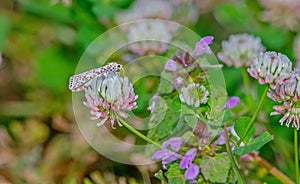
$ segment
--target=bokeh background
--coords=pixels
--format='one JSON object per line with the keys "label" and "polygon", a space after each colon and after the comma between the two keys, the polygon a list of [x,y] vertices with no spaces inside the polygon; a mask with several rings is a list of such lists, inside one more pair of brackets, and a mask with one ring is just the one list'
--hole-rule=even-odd
{"label": "bokeh background", "polygon": [[[158,183],[153,175],[159,166],[155,164],[139,166],[121,164],[110,160],[102,156],[91,148],[83,138],[77,126],[72,109],[72,95],[68,88],[68,79],[75,71],[77,63],[88,46],[93,40],[106,31],[124,22],[138,19],[151,18],[167,19],[185,25],[201,36],[211,35],[215,37],[212,49],[216,54],[220,49],[222,40],[227,39],[229,35],[239,33],[249,33],[261,38],[267,49],[286,54],[297,66],[300,51],[297,36],[299,31],[300,9],[300,4],[297,0],[286,1],[276,0],[272,1],[258,0],[201,0],[195,1],[173,0],[157,0],[153,1],[141,0],[39,0],[1,0],[0,5],[0,183],[100,183]],[[264,106],[264,110],[258,118],[258,126],[268,130],[274,135],[274,141],[263,147],[259,154],[291,178],[295,178],[293,168],[292,129],[281,126],[277,123],[279,117],[269,117],[268,115],[272,110],[272,102],[268,99]],[[139,98],[139,108],[135,113],[145,117],[150,114],[146,109],[151,98],[155,92],[157,79],[151,82],[141,81],[135,85],[138,94],[143,93]],[[240,69],[224,67],[223,71],[229,96],[238,95],[243,101],[242,73]],[[259,184],[264,181],[276,183],[275,179],[270,175],[266,169],[256,164],[249,175]],[[243,102],[236,111],[237,116],[243,114]],[[256,87],[258,97],[261,92],[260,86],[254,83]],[[116,59],[129,58],[127,54]]]}

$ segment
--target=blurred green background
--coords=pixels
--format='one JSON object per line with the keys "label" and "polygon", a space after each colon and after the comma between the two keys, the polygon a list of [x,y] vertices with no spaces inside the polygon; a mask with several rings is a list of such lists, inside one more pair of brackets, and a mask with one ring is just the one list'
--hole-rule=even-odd
{"label": "blurred green background", "polygon": [[[142,183],[154,183],[159,181],[153,178],[153,174],[157,169],[157,165],[143,166],[135,166],[123,165],[106,159],[89,147],[81,135],[75,122],[72,107],[71,92],[67,89],[69,76],[73,75],[78,61],[89,44],[98,36],[118,24],[115,18],[120,12],[129,9],[134,1],[130,0],[89,0],[85,1],[77,0],[17,0],[0,0],[0,50],[1,54],[0,67],[0,183]],[[228,38],[229,34],[242,33],[250,33],[260,37],[267,50],[272,50],[286,54],[291,60],[295,60],[293,53],[293,42],[299,30],[298,25],[292,29],[261,20],[261,13],[265,10],[259,1],[246,0],[244,1],[222,0],[204,1],[200,0],[194,7],[197,12],[195,21],[184,21],[174,18],[170,20],[183,23],[201,36],[210,35],[215,37],[212,48],[215,53],[220,50],[221,41]],[[261,150],[260,155],[281,170],[291,178],[295,178],[293,170],[292,129],[281,126],[277,123],[279,117],[267,117],[272,110],[272,102],[268,99],[264,106],[266,113],[262,113],[258,120],[261,125],[265,125],[270,132],[275,135],[275,140]],[[223,67],[229,96],[238,95],[244,100],[244,95],[241,89],[242,79],[242,72],[238,69]],[[253,170],[253,178],[262,181],[276,182],[265,169],[256,165]],[[146,108],[149,99],[145,99],[141,105]],[[257,85],[258,96],[261,92],[261,87]]]}

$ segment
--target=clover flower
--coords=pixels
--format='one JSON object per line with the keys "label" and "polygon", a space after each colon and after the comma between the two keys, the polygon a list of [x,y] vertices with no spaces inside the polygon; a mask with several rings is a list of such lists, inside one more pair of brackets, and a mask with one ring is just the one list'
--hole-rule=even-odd
{"label": "clover flower", "polygon": [[247,70],[250,75],[259,81],[260,84],[270,84],[270,86],[273,90],[275,88],[277,84],[285,84],[285,81],[289,78],[290,78],[292,71],[292,63],[288,58],[288,57],[283,54],[274,52],[265,52],[260,54],[257,58],[253,60],[250,66]]}
{"label": "clover flower", "polygon": [[218,53],[218,58],[224,63],[229,66],[233,66],[237,68],[240,67],[244,66],[248,66],[250,65],[252,60],[258,56],[261,52],[265,51],[265,48],[262,44],[260,38],[255,38],[254,36],[246,34],[237,34],[235,35],[231,35],[228,40],[223,41],[222,44],[222,51]]}
{"label": "clover flower", "polygon": [[299,129],[300,127],[300,98],[299,100],[300,94],[300,75],[298,71],[295,71],[291,76],[286,82],[284,85],[277,85],[274,91],[273,90],[269,90],[268,97],[272,99],[272,100],[283,104],[279,105],[272,106],[275,111],[270,114],[272,115],[278,115],[282,114],[283,116],[279,121],[281,125],[285,122],[287,127],[292,123],[292,127],[295,128]]}
{"label": "clover flower", "polygon": [[300,1],[298,0],[275,0],[271,1],[267,0],[259,0],[260,4],[264,7],[265,10],[262,14],[262,18],[264,21],[268,21],[272,23],[274,25],[280,27],[286,28],[292,30],[296,29],[298,27],[300,19]]}
{"label": "clover flower", "polygon": [[157,151],[152,155],[152,159],[155,160],[162,160],[162,165],[164,169],[168,169],[166,168],[166,164],[182,158],[182,156],[175,152],[178,152],[183,142],[181,138],[179,137],[174,137],[169,139],[162,144],[162,149]]}
{"label": "clover flower", "polygon": [[121,78],[118,73],[112,72],[104,72],[104,73],[92,81],[92,85],[88,88],[85,91],[86,102],[84,102],[84,105],[89,108],[92,115],[92,119],[96,120],[97,119],[101,120],[97,124],[97,126],[100,126],[107,122],[108,120],[113,128],[114,123],[117,122],[119,126],[122,126],[119,121],[119,117],[123,118],[127,118],[128,114],[125,112],[138,108],[135,101],[138,96],[134,92],[132,83],[130,83],[127,77]]}
{"label": "clover flower", "polygon": [[187,87],[183,87],[179,96],[181,102],[185,103],[188,105],[198,107],[201,105],[199,104],[203,104],[207,103],[208,99],[209,92],[207,90],[203,85],[201,85],[194,83],[190,83]]}
{"label": "clover flower", "polygon": [[172,34],[168,28],[165,24],[161,22],[149,21],[142,21],[129,27],[128,33],[127,35],[129,42],[134,43],[130,45],[129,44],[129,49],[133,52],[138,54],[141,55],[157,53],[161,53],[165,52],[168,47],[168,43],[170,42],[172,38]]}
{"label": "clover flower", "polygon": [[195,164],[191,163],[193,162],[195,158],[197,153],[197,149],[196,148],[192,148],[186,152],[180,163],[180,168],[182,169],[186,169],[185,176],[186,179],[191,181],[195,180],[199,173],[199,166]]}

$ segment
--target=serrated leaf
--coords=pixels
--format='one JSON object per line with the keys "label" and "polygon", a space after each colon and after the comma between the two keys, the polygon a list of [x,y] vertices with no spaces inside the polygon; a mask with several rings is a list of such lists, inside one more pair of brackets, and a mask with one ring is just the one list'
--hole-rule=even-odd
{"label": "serrated leaf", "polygon": [[181,184],[186,183],[186,181],[181,169],[180,168],[178,163],[173,163],[168,169],[167,173],[166,171],[166,176],[168,180],[168,183],[177,184]]}
{"label": "serrated leaf", "polygon": [[[250,118],[248,117],[240,117],[236,122],[234,125],[234,129],[237,134],[239,137],[240,139],[243,136],[246,131],[247,127],[248,126],[250,122]],[[248,132],[245,137],[243,141],[245,144],[249,144],[248,143],[250,139],[254,134],[255,132],[255,128],[254,124],[253,124]]]}
{"label": "serrated leaf", "polygon": [[253,151],[257,151],[258,150],[267,143],[273,140],[273,135],[271,135],[267,132],[263,132],[262,134],[255,138],[251,141],[250,142],[247,146],[240,147],[234,150],[234,153],[238,155],[243,155],[249,153]]}
{"label": "serrated leaf", "polygon": [[230,166],[230,162],[228,156],[223,154],[217,154],[213,157],[209,156],[205,156],[200,160],[200,164],[199,165],[201,169],[201,172],[206,180],[208,180],[212,182],[225,183],[227,179],[229,172]]}

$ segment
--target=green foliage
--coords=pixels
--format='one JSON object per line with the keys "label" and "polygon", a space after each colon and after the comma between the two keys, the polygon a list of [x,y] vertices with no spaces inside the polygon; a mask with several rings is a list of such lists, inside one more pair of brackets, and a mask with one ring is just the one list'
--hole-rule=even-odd
{"label": "green foliage", "polygon": [[169,167],[168,170],[165,174],[168,180],[168,183],[177,184],[181,184],[186,183],[186,181],[183,174],[181,169],[180,168],[178,163],[173,163],[175,164],[170,165],[170,169]]}
{"label": "green foliage", "polygon": [[238,155],[243,155],[251,152],[252,151],[257,151],[263,146],[267,143],[273,140],[273,136],[268,132],[263,132],[263,133],[249,142],[248,145],[240,147],[234,150],[234,153]]}
{"label": "green foliage", "polygon": [[206,180],[208,180],[212,182],[225,183],[227,179],[230,169],[230,162],[228,156],[224,154],[217,154],[214,156],[205,156],[202,158],[201,159],[199,165],[201,169],[201,172]]}
{"label": "green foliage", "polygon": [[[237,134],[241,139],[242,137],[246,131],[247,127],[250,122],[250,118],[248,117],[240,117],[236,122],[234,125],[234,129]],[[252,136],[254,135],[255,131],[255,125],[253,124],[248,132],[245,137],[243,141],[247,145]]]}

